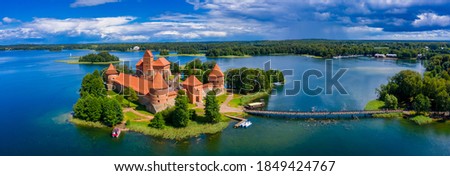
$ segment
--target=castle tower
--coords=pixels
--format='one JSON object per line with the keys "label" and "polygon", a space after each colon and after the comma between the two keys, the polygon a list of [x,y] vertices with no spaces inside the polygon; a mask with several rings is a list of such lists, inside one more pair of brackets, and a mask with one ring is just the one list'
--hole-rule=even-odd
{"label": "castle tower", "polygon": [[150,87],[150,102],[155,105],[162,105],[168,102],[168,93],[169,91],[168,86],[166,82],[163,78],[162,74],[158,72],[156,72],[155,76],[154,76],[152,81],[149,83],[152,84],[148,87]]}
{"label": "castle tower", "polygon": [[108,68],[105,72],[105,74],[107,78],[107,88],[108,90],[112,90],[113,86],[113,81],[117,78],[119,74],[117,70],[116,69],[113,64],[110,64]]}
{"label": "castle tower", "polygon": [[186,90],[187,95],[190,101],[190,103],[202,102],[203,96],[203,85],[194,75],[190,75],[182,84],[182,85]]}
{"label": "castle tower", "polygon": [[209,75],[208,80],[208,82],[213,84],[213,90],[219,91],[216,93],[218,94],[223,93],[225,89],[224,86],[224,75],[217,63],[216,64]]}
{"label": "castle tower", "polygon": [[136,65],[136,69],[138,73],[136,73],[140,76],[149,76],[149,77],[153,76],[154,73],[153,66],[154,57],[151,51],[150,50],[146,50],[143,57]]}
{"label": "castle tower", "polygon": [[160,57],[160,58],[153,62],[153,68],[155,72],[158,72],[162,74],[164,79],[166,79],[166,80],[170,77],[171,73],[170,68],[170,62],[165,59],[164,57]]}

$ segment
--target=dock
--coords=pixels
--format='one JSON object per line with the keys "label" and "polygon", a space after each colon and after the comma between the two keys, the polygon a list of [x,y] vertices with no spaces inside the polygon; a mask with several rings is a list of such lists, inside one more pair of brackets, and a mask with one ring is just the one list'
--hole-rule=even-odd
{"label": "dock", "polygon": [[238,128],[244,123],[248,120],[247,119],[239,117],[232,116],[228,115],[224,115],[227,117],[234,120],[239,121],[239,122],[234,125],[234,128]]}

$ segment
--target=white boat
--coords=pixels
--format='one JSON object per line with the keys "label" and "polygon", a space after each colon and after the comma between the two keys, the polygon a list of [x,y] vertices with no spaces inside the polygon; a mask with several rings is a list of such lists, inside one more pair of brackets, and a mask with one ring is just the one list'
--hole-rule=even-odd
{"label": "white boat", "polygon": [[274,86],[282,86],[284,84],[280,82],[276,82],[272,84],[274,84]]}
{"label": "white boat", "polygon": [[242,126],[240,127],[246,128],[250,126],[251,124],[252,126],[252,122],[248,121],[246,121],[240,125]]}

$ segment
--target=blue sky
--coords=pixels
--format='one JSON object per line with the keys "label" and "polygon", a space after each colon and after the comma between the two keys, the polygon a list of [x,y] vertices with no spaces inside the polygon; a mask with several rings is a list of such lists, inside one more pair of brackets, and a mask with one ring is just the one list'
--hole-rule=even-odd
{"label": "blue sky", "polygon": [[24,0],[6,1],[0,1],[0,44],[39,43],[49,44],[64,43],[101,43],[124,42],[162,42],[197,41],[266,40],[297,39],[319,38],[324,39],[405,40],[450,40],[450,0],[356,0],[352,1],[342,0],[38,0]]}

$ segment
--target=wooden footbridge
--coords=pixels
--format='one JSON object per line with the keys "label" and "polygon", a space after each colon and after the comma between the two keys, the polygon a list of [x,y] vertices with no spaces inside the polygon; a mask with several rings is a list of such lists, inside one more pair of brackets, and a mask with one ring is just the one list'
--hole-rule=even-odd
{"label": "wooden footbridge", "polygon": [[386,110],[364,111],[320,111],[316,112],[298,111],[277,111],[263,110],[259,110],[245,109],[244,112],[245,112],[252,115],[258,116],[273,117],[296,118],[350,118],[369,117],[373,115],[373,114],[394,113],[403,113],[403,110]]}

